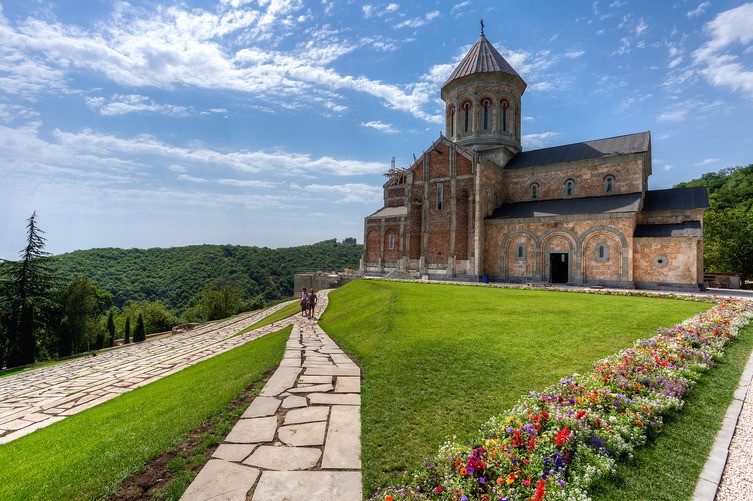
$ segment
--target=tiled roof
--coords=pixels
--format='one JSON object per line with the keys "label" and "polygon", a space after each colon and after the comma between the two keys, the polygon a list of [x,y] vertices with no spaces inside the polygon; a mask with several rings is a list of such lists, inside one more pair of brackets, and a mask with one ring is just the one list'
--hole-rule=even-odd
{"label": "tiled roof", "polygon": [[620,155],[634,153],[647,152],[650,146],[650,131],[639,133],[578,143],[534,150],[519,153],[508,162],[504,169],[516,169],[535,166],[539,166]]}
{"label": "tiled roof", "polygon": [[650,238],[673,237],[702,237],[702,227],[700,221],[694,220],[681,223],[668,224],[644,225],[636,225],[634,232],[634,238]]}
{"label": "tiled roof", "polygon": [[504,204],[495,210],[489,219],[531,218],[585,214],[599,214],[629,212],[637,212],[640,204],[641,192],[631,194],[581,198],[533,201]]}
{"label": "tiled roof", "polygon": [[709,204],[706,186],[698,186],[700,187],[677,188],[647,191],[644,201],[643,211],[651,211],[676,210],[702,208],[708,208]]}
{"label": "tiled roof", "polygon": [[369,218],[395,217],[403,216],[407,215],[407,206],[400,206],[396,207],[385,207],[366,217]]}
{"label": "tiled roof", "polygon": [[521,78],[518,74],[485,37],[482,33],[478,40],[455,69],[443,86],[454,80],[474,73],[491,72],[503,72]]}

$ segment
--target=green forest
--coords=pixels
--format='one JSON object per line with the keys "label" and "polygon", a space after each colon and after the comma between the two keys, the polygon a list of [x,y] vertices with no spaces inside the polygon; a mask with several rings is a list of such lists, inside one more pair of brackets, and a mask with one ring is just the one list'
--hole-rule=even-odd
{"label": "green forest", "polygon": [[706,186],[709,194],[710,207],[704,214],[704,267],[706,272],[725,273],[740,273],[743,281],[753,279],[753,164],[743,167],[726,168],[716,172],[703,174],[700,178],[679,184],[674,187]]}
{"label": "green forest", "polygon": [[19,260],[0,262],[0,367],[13,367],[113,346],[117,340],[124,343],[145,341],[147,334],[168,330],[176,324],[220,319],[245,311],[262,308],[268,303],[292,297],[295,273],[321,271],[341,271],[346,268],[358,268],[363,249],[352,237],[339,242],[334,239],[304,246],[275,249],[245,246],[201,245],[174,248],[126,249],[109,248],[84,250],[53,256],[45,251],[45,239],[34,214],[28,220],[28,238]]}

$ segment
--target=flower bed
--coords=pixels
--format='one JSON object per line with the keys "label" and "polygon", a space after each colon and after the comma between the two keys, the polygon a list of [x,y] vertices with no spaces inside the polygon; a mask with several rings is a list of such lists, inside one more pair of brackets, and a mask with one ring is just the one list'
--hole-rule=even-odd
{"label": "flower bed", "polygon": [[435,457],[427,460],[414,472],[410,485],[389,487],[376,493],[371,500],[495,500],[574,500],[589,499],[588,490],[595,480],[612,471],[616,461],[631,458],[635,448],[644,444],[650,435],[662,426],[662,415],[682,407],[684,398],[700,375],[723,355],[725,345],[735,338],[739,329],[753,317],[753,302],[717,298],[716,306],[673,327],[659,330],[658,335],[651,339],[638,341],[631,347],[597,362],[589,374],[575,374],[540,392],[532,392],[521,399],[512,410],[485,422],[471,446],[450,441],[444,444]]}

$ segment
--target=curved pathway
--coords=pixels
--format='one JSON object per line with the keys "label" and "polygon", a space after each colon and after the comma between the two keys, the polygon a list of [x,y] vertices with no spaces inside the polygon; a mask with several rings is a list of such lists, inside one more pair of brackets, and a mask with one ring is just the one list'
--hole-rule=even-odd
{"label": "curved pathway", "polygon": [[[321,500],[356,501],[362,500],[360,448],[360,369],[329,337],[314,320],[296,315],[282,363],[183,495],[182,500],[316,501]],[[327,307],[327,291],[319,291],[318,314]]]}
{"label": "curved pathway", "polygon": [[244,314],[225,321],[212,323],[187,332],[155,340],[98,352],[95,356],[87,356],[5,377],[0,378],[0,444],[6,443],[129,391],[152,382],[290,324],[292,320],[287,319],[238,336],[241,331],[291,302],[285,302],[263,311]]}

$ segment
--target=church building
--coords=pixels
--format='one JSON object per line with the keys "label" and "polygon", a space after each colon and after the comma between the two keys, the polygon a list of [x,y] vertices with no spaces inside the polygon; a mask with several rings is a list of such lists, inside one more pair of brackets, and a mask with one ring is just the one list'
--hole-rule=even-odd
{"label": "church building", "polygon": [[521,148],[521,99],[527,84],[485,37],[482,29],[481,35],[441,88],[441,97],[445,104],[445,131],[409,168],[391,169],[384,187],[384,207],[365,218],[365,246],[361,273],[384,276],[392,272],[434,279],[615,286],[625,288],[698,289],[703,287],[703,212],[709,205],[705,187],[655,190],[648,190],[648,179],[652,172],[650,131],[528,151]]}

